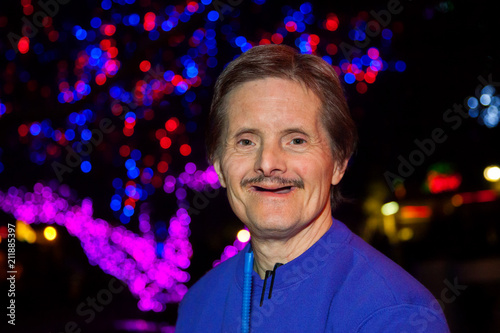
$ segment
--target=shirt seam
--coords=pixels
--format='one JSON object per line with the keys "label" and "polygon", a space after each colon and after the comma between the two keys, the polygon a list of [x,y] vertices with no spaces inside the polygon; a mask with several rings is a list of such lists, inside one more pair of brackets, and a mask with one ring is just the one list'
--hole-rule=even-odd
{"label": "shirt seam", "polygon": [[419,308],[423,308],[429,310],[432,315],[440,322],[444,325],[444,323],[441,317],[437,315],[435,311],[430,308],[426,306],[422,305],[408,303],[405,303],[401,304],[397,304],[384,307],[377,310],[373,312],[361,322],[358,326],[356,330],[356,332],[360,332],[369,321],[381,312],[388,310],[407,307],[408,308],[416,307]]}

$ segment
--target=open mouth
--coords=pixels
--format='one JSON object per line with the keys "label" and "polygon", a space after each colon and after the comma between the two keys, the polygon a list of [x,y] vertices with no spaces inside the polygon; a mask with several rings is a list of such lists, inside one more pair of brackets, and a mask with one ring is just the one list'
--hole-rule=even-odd
{"label": "open mouth", "polygon": [[268,188],[257,186],[252,186],[253,190],[260,192],[270,192],[278,194],[286,194],[292,191],[294,187],[295,186],[287,186],[272,188]]}

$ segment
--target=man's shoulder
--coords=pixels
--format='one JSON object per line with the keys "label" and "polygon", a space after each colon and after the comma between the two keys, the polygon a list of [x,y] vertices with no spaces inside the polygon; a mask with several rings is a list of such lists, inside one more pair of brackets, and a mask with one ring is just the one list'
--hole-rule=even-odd
{"label": "man's shoulder", "polygon": [[[179,305],[176,327],[176,331],[182,332],[207,331],[218,331],[221,318],[223,312],[220,311],[224,306],[229,288],[235,284],[235,272],[238,266],[238,254],[211,269],[192,286],[191,286]],[[199,321],[203,319],[203,324]]]}
{"label": "man's shoulder", "polygon": [[360,238],[354,235],[350,243],[357,254],[362,257],[368,271],[373,275],[377,277],[393,292],[395,296],[418,296],[423,297],[427,300],[429,298],[433,298],[424,286],[404,269],[388,257]]}
{"label": "man's shoulder", "polygon": [[[421,324],[425,321],[426,325],[440,327],[436,332],[446,332],[446,320],[438,303],[432,294],[415,278],[400,266],[358,236],[351,232],[343,244],[345,270],[343,273],[346,277],[338,294],[337,300],[345,305],[346,299],[357,299],[355,321],[359,323],[363,330],[369,327],[382,327],[389,324],[394,325],[395,331],[405,331],[400,328]],[[345,316],[352,316],[347,312]]]}
{"label": "man's shoulder", "polygon": [[359,284],[367,283],[365,286],[375,292],[390,298],[386,299],[396,304],[412,303],[411,304],[427,305],[435,299],[430,292],[415,278],[400,266],[358,236],[353,234],[346,246],[348,246],[353,253],[353,258],[355,258],[355,264],[353,264],[353,270],[361,274]]}
{"label": "man's shoulder", "polygon": [[205,299],[211,295],[215,295],[219,294],[222,288],[227,288],[235,278],[235,272],[237,268],[238,259],[239,255],[237,255],[228,259],[206,272],[194,285],[190,287],[187,293],[183,298],[182,303],[190,303],[191,300],[197,302],[201,299]]}

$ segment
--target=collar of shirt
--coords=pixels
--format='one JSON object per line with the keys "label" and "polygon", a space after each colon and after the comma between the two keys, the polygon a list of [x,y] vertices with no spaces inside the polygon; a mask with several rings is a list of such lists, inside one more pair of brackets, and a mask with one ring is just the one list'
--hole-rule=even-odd
{"label": "collar of shirt", "polygon": [[[338,220],[334,219],[332,225],[328,231],[314,244],[297,258],[277,268],[273,290],[280,290],[290,288],[304,280],[327,263],[329,257],[332,255],[348,240],[350,233],[347,227]],[[234,277],[239,289],[243,290],[244,255],[252,244],[248,243],[245,247],[238,255],[238,260]],[[253,289],[261,290],[264,284],[264,280],[260,278],[257,272],[252,271],[252,279]]]}

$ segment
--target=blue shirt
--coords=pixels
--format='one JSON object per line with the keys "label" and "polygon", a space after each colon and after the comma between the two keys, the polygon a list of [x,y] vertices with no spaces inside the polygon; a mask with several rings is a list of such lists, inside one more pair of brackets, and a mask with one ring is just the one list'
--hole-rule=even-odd
{"label": "blue shirt", "polygon": [[[254,270],[252,278],[252,302],[250,332],[409,332],[449,332],[445,318],[439,304],[426,288],[404,270],[353,233],[341,222],[334,219],[331,228],[312,246],[297,258],[276,269],[272,298],[268,299],[270,281],[268,277],[263,305],[259,306],[264,282]],[[241,328],[241,317],[244,256],[250,245],[249,243],[241,252],[211,270],[191,287],[180,304],[176,332],[239,332]]]}

